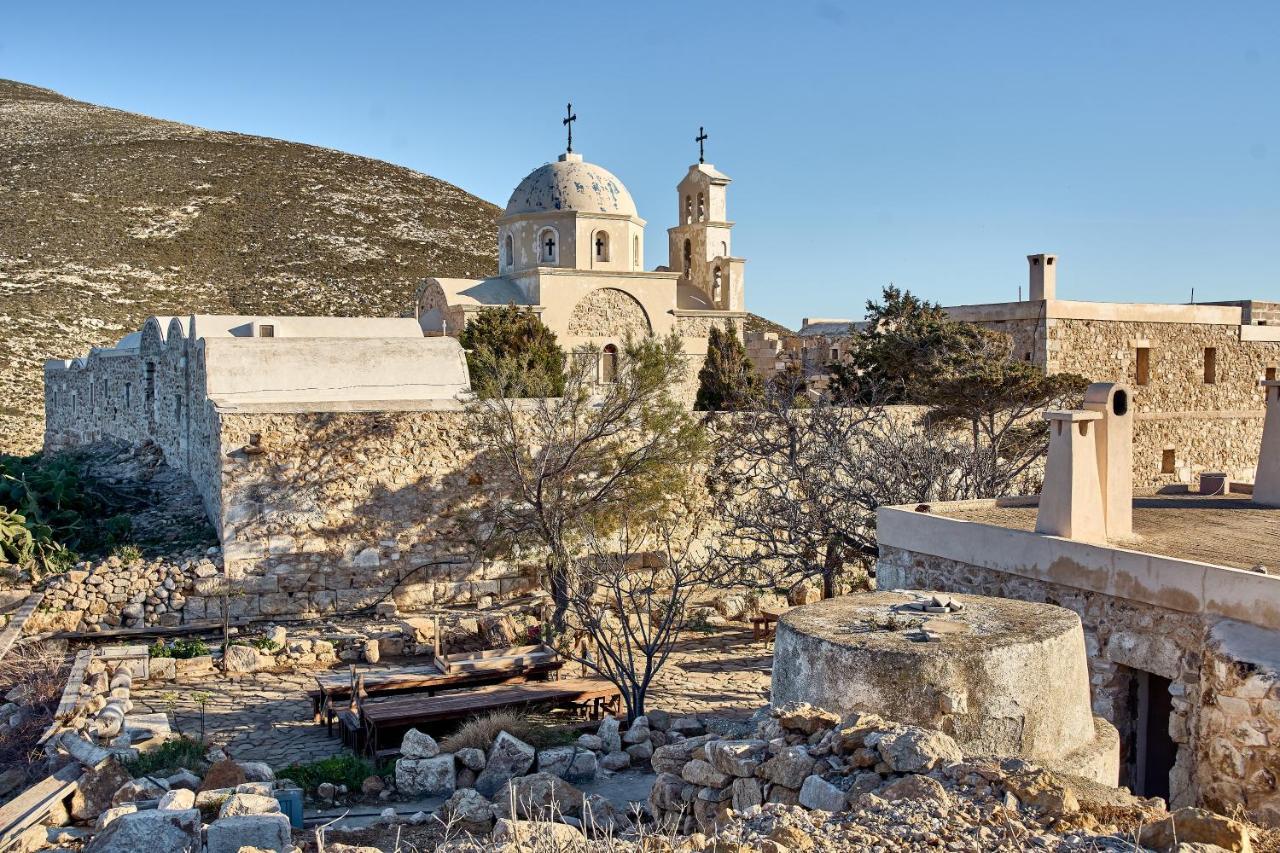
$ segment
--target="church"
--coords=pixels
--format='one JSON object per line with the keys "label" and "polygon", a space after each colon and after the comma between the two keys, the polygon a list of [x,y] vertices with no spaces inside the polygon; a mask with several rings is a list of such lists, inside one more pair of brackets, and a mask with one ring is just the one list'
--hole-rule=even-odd
{"label": "church", "polygon": [[568,352],[590,344],[601,351],[598,380],[607,383],[617,369],[617,355],[627,336],[666,335],[675,329],[685,341],[685,351],[699,367],[711,327],[733,320],[740,327],[745,318],[743,284],[744,260],[732,254],[727,204],[729,177],[704,161],[702,144],[707,135],[699,132],[699,162],[691,166],[677,186],[677,225],[668,229],[668,263],[650,271],[644,268],[645,225],[626,186],[612,173],[572,150],[572,135],[565,153],[529,173],[516,187],[498,221],[498,276],[481,279],[428,278],[416,295],[416,315],[425,335],[458,335],[470,317],[486,307],[517,305],[536,313]]}

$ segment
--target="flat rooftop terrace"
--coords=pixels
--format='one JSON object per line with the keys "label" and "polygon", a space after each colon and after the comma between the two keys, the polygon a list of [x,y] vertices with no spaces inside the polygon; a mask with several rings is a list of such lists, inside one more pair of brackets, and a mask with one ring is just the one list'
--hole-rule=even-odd
{"label": "flat rooftop terrace", "polygon": [[[1247,570],[1262,563],[1272,575],[1280,575],[1280,508],[1267,508],[1253,504],[1248,494],[1211,497],[1189,493],[1135,496],[1133,515],[1134,539],[1109,542],[1115,547],[1184,560],[1188,560]],[[1037,508],[1034,498],[992,502],[983,501],[931,504],[931,514],[1029,532],[1035,528]]]}

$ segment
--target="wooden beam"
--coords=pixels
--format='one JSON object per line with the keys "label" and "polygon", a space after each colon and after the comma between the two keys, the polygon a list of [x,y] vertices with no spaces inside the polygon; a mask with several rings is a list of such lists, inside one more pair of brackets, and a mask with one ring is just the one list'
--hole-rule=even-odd
{"label": "wooden beam", "polygon": [[72,763],[37,783],[0,808],[0,849],[5,849],[17,839],[23,832],[43,819],[53,806],[75,791],[81,778],[81,769],[78,763]]}
{"label": "wooden beam", "polygon": [[45,592],[37,592],[28,596],[0,634],[0,660],[4,657],[21,635],[24,626],[44,598]]}

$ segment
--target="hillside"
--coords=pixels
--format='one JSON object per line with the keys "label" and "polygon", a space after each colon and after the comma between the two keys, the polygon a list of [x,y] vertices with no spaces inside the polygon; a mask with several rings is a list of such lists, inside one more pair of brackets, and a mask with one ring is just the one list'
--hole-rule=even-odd
{"label": "hillside", "polygon": [[430,275],[468,277],[495,271],[496,207],[449,184],[402,167],[298,143],[198,128],[74,101],[45,89],[0,79],[0,451],[30,451],[39,447],[42,426],[41,365],[46,358],[78,356],[94,345],[110,345],[150,314],[227,313],[394,315],[407,309],[418,281]]}

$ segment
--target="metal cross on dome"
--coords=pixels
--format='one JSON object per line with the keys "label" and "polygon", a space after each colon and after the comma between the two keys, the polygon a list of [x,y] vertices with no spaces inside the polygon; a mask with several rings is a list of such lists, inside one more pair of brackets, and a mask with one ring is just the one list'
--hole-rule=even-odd
{"label": "metal cross on dome", "polygon": [[699,145],[699,162],[700,164],[704,163],[704,143],[709,137],[705,132],[704,128],[700,126],[698,136],[694,139]]}
{"label": "metal cross on dome", "polygon": [[562,124],[568,128],[568,136],[567,153],[572,153],[572,122],[577,120],[576,114],[574,114],[571,102],[567,104],[566,111],[567,117],[562,120]]}

